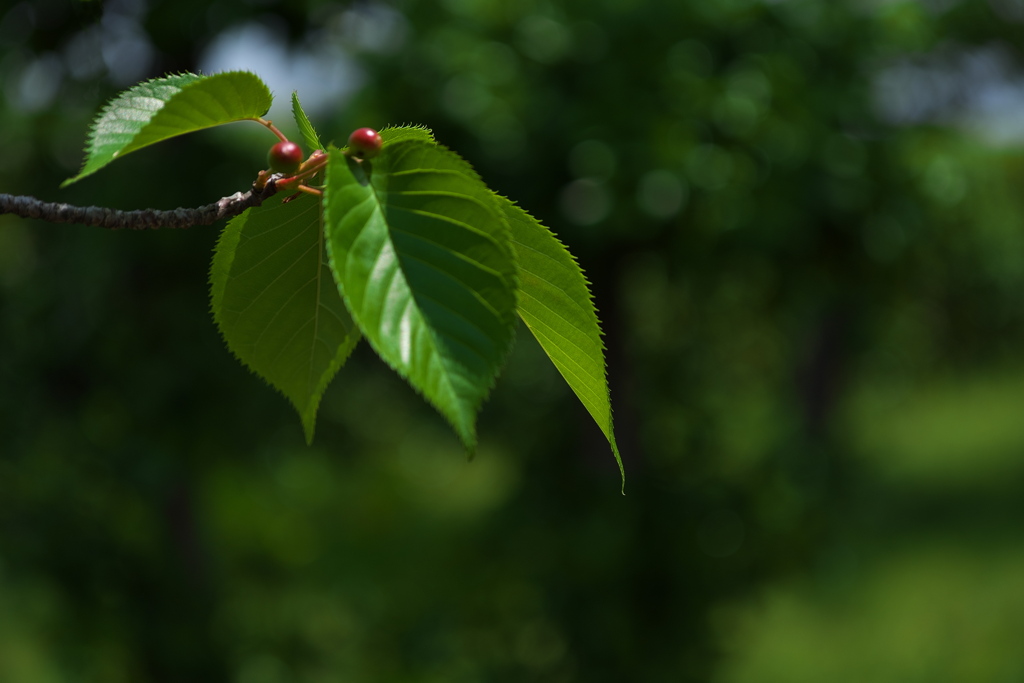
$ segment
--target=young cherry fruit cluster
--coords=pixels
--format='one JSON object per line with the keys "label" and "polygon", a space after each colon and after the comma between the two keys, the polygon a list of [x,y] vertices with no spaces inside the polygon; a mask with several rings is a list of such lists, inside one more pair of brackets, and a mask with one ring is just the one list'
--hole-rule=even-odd
{"label": "young cherry fruit cluster", "polygon": [[[268,156],[268,165],[271,172],[289,176],[277,182],[279,186],[294,185],[299,191],[320,195],[319,191],[300,183],[302,179],[310,177],[322,169],[327,155],[321,150],[314,151],[304,163],[303,154],[299,145],[287,139],[283,139],[271,147]],[[371,159],[382,150],[383,141],[379,133],[372,128],[364,127],[353,131],[349,138],[346,154],[358,160]],[[265,177],[261,179],[265,182]]]}

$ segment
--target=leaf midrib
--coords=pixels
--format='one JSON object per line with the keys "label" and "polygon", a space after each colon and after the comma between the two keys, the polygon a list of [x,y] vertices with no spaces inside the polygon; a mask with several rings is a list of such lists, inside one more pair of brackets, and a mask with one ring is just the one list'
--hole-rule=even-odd
{"label": "leaf midrib", "polygon": [[[371,182],[368,186],[375,205],[374,210],[383,227],[385,235],[384,245],[390,245],[394,252],[396,263],[395,271],[401,273],[403,286],[407,291],[407,295],[411,301],[417,303],[413,309],[418,318],[418,328],[426,331],[425,337],[429,340],[430,363],[441,366],[440,378],[449,397],[449,405],[459,406],[459,400],[462,396],[453,383],[451,378],[452,370],[440,352],[441,343],[436,337],[431,326],[427,324],[423,313],[412,289],[409,285],[408,278],[402,264],[402,256],[395,246],[390,234],[391,224],[386,218],[386,213],[377,187]],[[369,221],[363,224],[360,234]],[[456,409],[459,414],[463,411]]]}

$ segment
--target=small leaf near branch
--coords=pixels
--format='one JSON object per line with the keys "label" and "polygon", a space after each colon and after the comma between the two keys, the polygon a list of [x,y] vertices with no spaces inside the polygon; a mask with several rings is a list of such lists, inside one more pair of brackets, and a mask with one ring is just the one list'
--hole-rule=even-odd
{"label": "small leaf near branch", "polygon": [[300,133],[309,153],[319,149],[323,149],[322,143],[312,124],[302,108],[297,93],[293,91],[292,98],[292,112]]}
{"label": "small leaf near branch", "polygon": [[93,125],[86,150],[86,160],[80,173],[62,183],[64,187],[96,172],[117,158],[147,146],[179,135],[236,121],[260,117],[268,111],[272,100],[270,90],[256,75],[246,72],[227,72],[208,76],[189,74],[175,75],[142,83],[117,96],[104,109]]}

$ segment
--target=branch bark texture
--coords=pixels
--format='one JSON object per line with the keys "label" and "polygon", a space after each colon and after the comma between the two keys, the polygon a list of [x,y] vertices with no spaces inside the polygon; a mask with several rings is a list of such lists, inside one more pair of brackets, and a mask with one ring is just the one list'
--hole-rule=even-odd
{"label": "branch bark texture", "polygon": [[0,214],[9,214],[56,223],[75,223],[112,229],[145,230],[167,228],[183,229],[195,226],[210,225],[222,219],[233,217],[252,207],[260,205],[277,191],[273,178],[258,189],[255,184],[250,191],[243,193],[239,192],[207,205],[195,208],[180,208],[169,210],[148,209],[128,211],[93,206],[85,207],[74,206],[65,203],[45,202],[33,197],[4,194],[0,193]]}

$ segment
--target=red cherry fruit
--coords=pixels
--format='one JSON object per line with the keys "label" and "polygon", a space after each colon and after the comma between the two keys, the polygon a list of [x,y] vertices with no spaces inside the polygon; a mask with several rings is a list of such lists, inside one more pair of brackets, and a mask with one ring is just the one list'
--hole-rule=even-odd
{"label": "red cherry fruit", "polygon": [[271,149],[268,155],[268,163],[270,167],[274,172],[290,174],[296,171],[299,167],[303,160],[303,154],[299,145],[290,141],[281,141],[274,145]]}
{"label": "red cherry fruit", "polygon": [[361,128],[354,131],[350,136],[348,142],[348,151],[349,155],[364,159],[372,158],[380,152],[383,144],[383,140],[378,132],[371,128]]}

